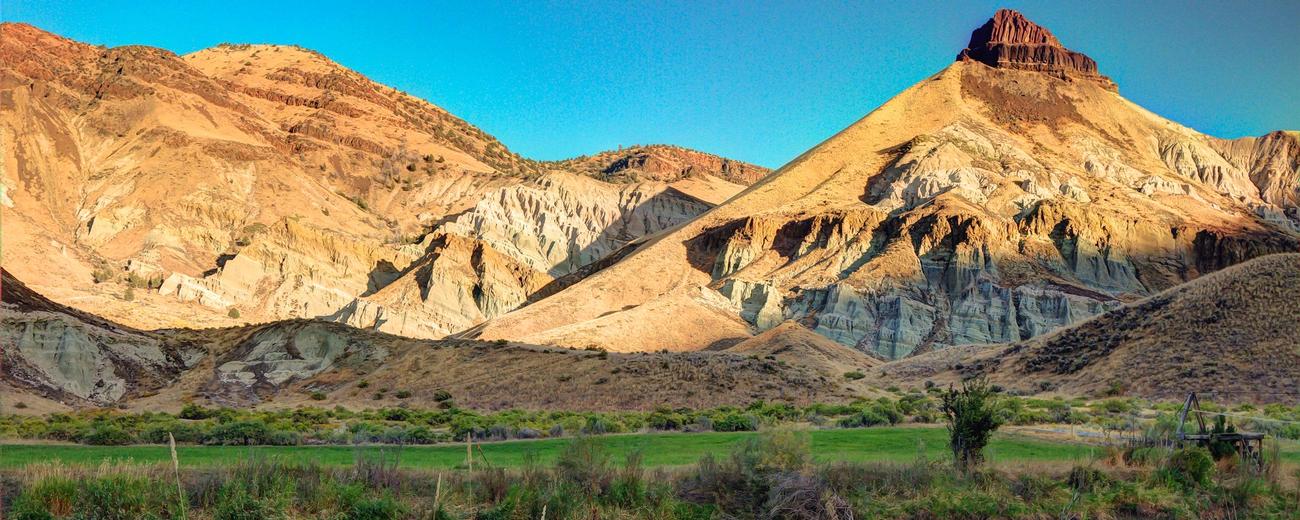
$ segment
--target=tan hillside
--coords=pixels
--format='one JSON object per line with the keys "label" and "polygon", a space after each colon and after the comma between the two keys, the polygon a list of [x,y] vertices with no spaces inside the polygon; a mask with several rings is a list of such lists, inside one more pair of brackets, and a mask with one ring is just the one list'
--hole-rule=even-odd
{"label": "tan hillside", "polygon": [[[722,350],[727,352],[742,354],[799,365],[817,367],[820,372],[841,376],[851,372],[865,372],[869,369],[882,365],[884,362],[852,348],[830,340],[793,321],[788,321]],[[865,388],[876,381],[863,381],[858,384]]]}
{"label": "tan hillside", "polygon": [[1300,379],[1300,297],[1300,254],[1277,254],[1254,259],[1205,276],[1073,326],[1029,341],[1004,346],[972,347],[922,355],[878,368],[876,376],[889,383],[917,385],[924,381],[948,382],[981,374],[1008,388],[1028,393],[1053,392],[1068,395],[1100,395],[1115,391],[1144,397],[1176,399],[1193,390],[1210,399],[1227,402],[1294,402],[1298,392],[1294,382]]}
{"label": "tan hillside", "polygon": [[750,164],[684,148],[668,145],[644,145],[551,163],[557,169],[567,170],[602,179],[635,181],[650,180],[672,182],[693,176],[712,175],[732,183],[750,185],[766,176],[772,170]]}
{"label": "tan hillside", "polygon": [[[526,265],[539,280],[563,275],[639,237],[681,224],[742,189],[722,176],[743,181],[756,167],[684,149],[655,147],[684,171],[663,181],[573,171],[520,158],[493,137],[436,106],[374,82],[312,51],[286,45],[223,45],[184,56],[149,47],[102,48],[66,39],[25,24],[0,24],[0,124],[4,170],[0,183],[5,239],[4,266],[59,301],[143,328],[228,325],[277,319],[330,317],[359,325],[375,325],[348,316],[371,295],[443,254],[433,246],[452,234],[513,270]],[[521,296],[463,305],[455,300],[435,302],[444,317],[420,326],[423,336],[446,334],[511,309]],[[482,294],[526,293],[536,285],[477,274],[472,264],[443,257],[437,264],[464,278],[443,281]],[[652,161],[636,171],[650,171],[662,163]]]}
{"label": "tan hillside", "polygon": [[[334,323],[302,320],[282,321],[250,326],[196,330],[177,329],[145,331],[125,327],[49,301],[4,272],[0,327],[0,404],[25,403],[30,412],[50,412],[85,406],[110,406],[131,410],[176,410],[186,401],[217,405],[267,407],[347,405],[356,408],[406,405],[435,408],[439,391],[450,392],[458,406],[480,409],[527,408],[609,410],[742,405],[757,399],[800,404],[849,401],[861,392],[819,363],[804,365],[800,356],[775,361],[748,352],[646,353],[618,354],[466,340],[418,340],[364,331]],[[324,393],[324,400],[311,398],[314,393]]]}
{"label": "tan hillside", "polygon": [[494,319],[471,332],[478,337],[563,345],[592,345],[617,350],[694,350],[732,343],[795,318],[832,340],[887,358],[955,345],[1016,341],[1044,334],[1243,260],[1269,253],[1299,250],[1295,204],[1281,194],[1295,192],[1297,150],[1287,133],[1229,143],[1161,118],[1124,99],[1086,56],[1064,48],[1051,33],[1013,12],[1003,12],[973,34],[970,45],[951,66],[922,81],[712,211],[645,244],[613,264],[539,302]]}

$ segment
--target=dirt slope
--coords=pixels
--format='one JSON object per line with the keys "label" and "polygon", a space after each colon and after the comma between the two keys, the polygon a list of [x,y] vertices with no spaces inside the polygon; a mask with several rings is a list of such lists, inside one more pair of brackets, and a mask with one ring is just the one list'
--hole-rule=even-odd
{"label": "dirt slope", "polygon": [[[796,403],[848,401],[863,392],[821,363],[803,364],[800,357],[767,360],[750,352],[644,353],[622,354],[540,347],[514,343],[465,340],[416,340],[319,321],[295,320],[229,328],[140,331],[54,303],[26,287],[6,271],[0,271],[3,289],[0,319],[0,405],[8,412],[19,401],[38,413],[95,405],[138,410],[177,410],[186,401],[231,406],[276,407],[341,404],[356,408],[403,405],[436,407],[438,391],[450,392],[459,406],[481,409],[649,409],[663,405],[678,407],[710,407],[724,404],[743,405],[757,399]],[[365,390],[357,385],[362,380],[372,383]]]}
{"label": "dirt slope", "polygon": [[1127,395],[1178,399],[1193,390],[1217,401],[1294,402],[1298,392],[1294,382],[1300,379],[1300,283],[1300,253],[1263,256],[1213,273],[1065,329],[1025,342],[1002,346],[977,347],[927,354],[880,367],[876,374],[886,382],[917,385],[925,380],[945,382],[982,374],[1011,389],[1032,393],[1053,392],[1068,395],[1100,395],[1117,389]]}
{"label": "dirt slope", "polygon": [[1297,152],[1289,133],[1231,144],[1167,121],[1124,99],[1086,56],[1064,48],[1051,33],[1013,12],[1001,12],[972,35],[970,47],[951,66],[920,82],[707,214],[646,243],[617,262],[539,302],[494,319],[472,332],[483,339],[506,338],[545,344],[598,346],[614,350],[692,350],[733,343],[793,318],[837,342],[889,359],[956,345],[1017,341],[1038,336],[1243,260],[1270,253],[1299,250],[1295,204],[1281,194],[1295,190]]}
{"label": "dirt slope", "polygon": [[[531,268],[528,279],[562,276],[639,237],[678,225],[737,193],[748,182],[766,170],[707,154],[665,146],[638,148],[565,164],[539,163],[517,156],[492,136],[436,106],[373,81],[305,48],[270,45],[223,45],[184,56],[144,46],[102,48],[53,35],[27,24],[0,24],[0,160],[0,203],[5,233],[4,265],[55,299],[139,327],[223,326],[285,318],[332,318],[360,326],[376,326],[351,310],[411,271],[436,262],[452,287],[465,288],[465,298],[398,306],[428,322],[410,329],[414,335],[438,336],[514,308],[534,285],[484,273]],[[443,258],[439,246],[449,234],[468,247]],[[474,250],[499,261],[487,268],[470,261]],[[375,301],[362,314],[373,318],[392,302]]]}

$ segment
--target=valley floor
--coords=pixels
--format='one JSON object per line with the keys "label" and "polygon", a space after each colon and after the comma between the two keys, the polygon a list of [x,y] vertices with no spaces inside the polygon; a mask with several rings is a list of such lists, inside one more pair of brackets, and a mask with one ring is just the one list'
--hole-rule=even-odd
{"label": "valley floor", "polygon": [[[325,466],[350,466],[359,458],[385,456],[395,460],[404,469],[453,469],[465,467],[465,444],[451,443],[432,446],[205,446],[183,445],[176,448],[181,466],[207,466],[227,464],[250,458],[273,458],[292,463],[313,463]],[[816,462],[903,462],[915,460],[920,452],[933,461],[949,457],[946,429],[935,426],[900,426],[871,428],[818,430],[810,432],[812,454]],[[706,454],[722,458],[740,443],[757,435],[753,432],[651,433],[605,435],[592,438],[616,460],[623,460],[628,454],[639,451],[645,467],[685,466],[696,463]],[[96,446],[56,443],[0,443],[0,468],[21,468],[31,463],[58,462],[77,465],[96,465],[106,462],[158,463],[171,461],[167,445]],[[984,453],[994,464],[1030,462],[1083,462],[1105,456],[1106,446],[1043,438],[1033,428],[997,434]],[[552,464],[572,438],[475,443],[475,464],[479,467],[519,468],[532,455],[539,463]],[[1300,442],[1281,441],[1281,458],[1288,463],[1300,463]]]}

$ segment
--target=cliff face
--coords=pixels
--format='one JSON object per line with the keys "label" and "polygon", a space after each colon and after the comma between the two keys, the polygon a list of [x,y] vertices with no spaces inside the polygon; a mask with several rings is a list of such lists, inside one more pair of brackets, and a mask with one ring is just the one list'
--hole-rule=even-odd
{"label": "cliff face", "polygon": [[1100,74],[1095,61],[1084,54],[1066,49],[1049,30],[1030,21],[1015,10],[1001,9],[988,21],[972,33],[969,44],[958,56],[958,60],[974,60],[993,67],[1035,71],[1052,74],[1062,78],[1079,77],[1095,81],[1113,90],[1117,87],[1110,79]]}
{"label": "cliff face", "polygon": [[[613,264],[539,302],[491,320],[473,332],[481,337],[640,350],[708,348],[733,343],[792,319],[838,342],[888,359],[958,345],[1024,340],[1222,268],[1267,253],[1298,250],[1294,202],[1287,198],[1296,179],[1290,133],[1225,143],[1160,118],[1120,97],[1088,59],[1064,49],[1050,33],[1013,13],[1001,13],[975,33],[965,58],[907,90],[851,126],[704,215],[645,244]],[[643,337],[646,330],[690,329]]]}
{"label": "cliff face", "polygon": [[924,381],[942,384],[981,375],[1006,388],[1028,393],[1052,392],[1062,395],[1106,395],[1115,388],[1122,388],[1127,395],[1164,399],[1183,399],[1191,386],[1200,394],[1237,402],[1284,403],[1294,402],[1294,382],[1300,375],[1300,352],[1294,348],[1300,337],[1300,286],[1291,282],[1300,276],[1300,254],[1277,254],[1250,260],[1183,284],[1076,325],[1030,340],[1004,345],[934,352],[875,369],[874,374],[885,384],[915,385]]}

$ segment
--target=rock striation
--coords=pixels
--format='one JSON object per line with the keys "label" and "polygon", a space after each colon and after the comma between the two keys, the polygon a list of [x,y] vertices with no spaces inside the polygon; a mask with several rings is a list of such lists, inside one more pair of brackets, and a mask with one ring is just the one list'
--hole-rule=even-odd
{"label": "rock striation", "polygon": [[[103,48],[63,38],[24,24],[0,23],[0,204],[4,213],[7,267],[58,298],[139,327],[216,326],[275,319],[328,317],[345,314],[377,316],[376,302],[365,302],[423,258],[438,254],[434,262],[448,286],[474,288],[492,296],[472,306],[448,300],[441,318],[418,328],[443,334],[513,308],[539,283],[587,264],[635,239],[682,223],[734,194],[767,171],[755,166],[674,146],[643,147],[561,163],[543,163],[520,157],[492,136],[436,106],[373,81],[306,48],[270,45],[221,45],[183,56],[147,46]],[[472,267],[451,259],[495,258],[539,272],[538,283],[514,283],[510,277],[483,277]],[[477,256],[431,251],[431,243],[453,236],[454,243],[476,243]]]}
{"label": "rock striation", "polygon": [[1296,378],[1300,376],[1300,353],[1293,347],[1300,339],[1300,286],[1292,282],[1300,275],[1300,253],[1264,256],[1215,272],[1067,328],[1027,341],[988,347],[935,352],[905,360],[875,371],[885,384],[918,385],[927,380],[939,384],[979,375],[1023,393],[1059,392],[1064,395],[1109,395],[1120,388],[1128,395],[1162,399],[1182,399],[1191,385],[1200,393],[1242,402],[1294,403]]}
{"label": "rock striation", "polygon": [[982,26],[973,31],[967,48],[959,53],[957,60],[973,60],[993,67],[1042,72],[1064,78],[1079,77],[1097,81],[1113,91],[1116,87],[1114,82],[1099,73],[1096,62],[1084,54],[1066,49],[1049,30],[1030,21],[1017,11],[1002,8]]}
{"label": "rock striation", "polygon": [[1050,33],[1008,10],[977,31],[965,58],[911,87],[860,120],[700,217],[643,243],[543,299],[482,324],[467,335],[621,350],[696,350],[735,344],[792,320],[821,335],[874,356],[895,359],[961,345],[1024,341],[1260,255],[1300,250],[1293,218],[1294,134],[1282,132],[1255,139],[1220,141],[1159,117],[1122,98],[1085,57],[1064,49]]}

